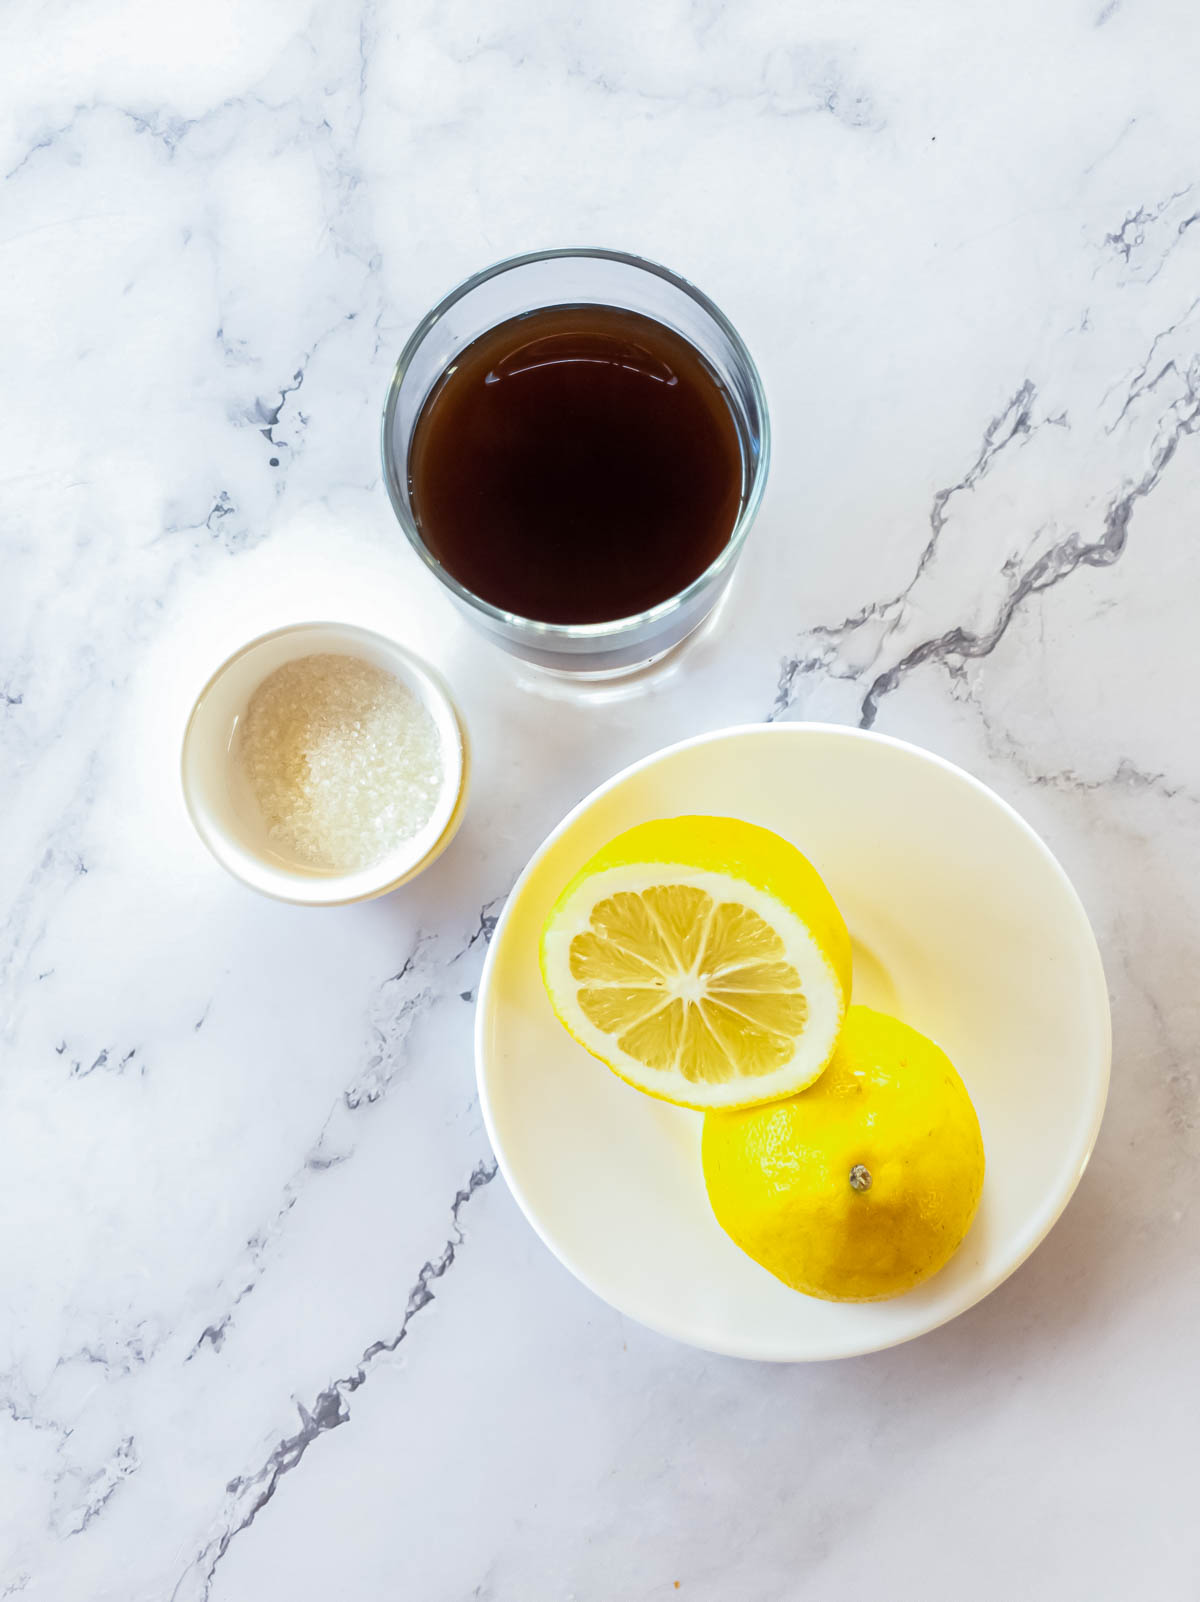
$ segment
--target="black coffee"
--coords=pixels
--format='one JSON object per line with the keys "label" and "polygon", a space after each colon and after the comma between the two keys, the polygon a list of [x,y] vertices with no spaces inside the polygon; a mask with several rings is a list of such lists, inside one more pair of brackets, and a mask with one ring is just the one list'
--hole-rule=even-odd
{"label": "black coffee", "polygon": [[697,350],[679,334],[646,316],[612,307],[584,305],[545,308],[498,325],[463,350],[432,390],[417,420],[408,461],[412,508],[424,541],[446,570],[475,595],[521,617],[564,624],[612,621],[637,613],[679,592],[706,569],[726,545],[740,512],[744,466],[738,430],[723,387]]}

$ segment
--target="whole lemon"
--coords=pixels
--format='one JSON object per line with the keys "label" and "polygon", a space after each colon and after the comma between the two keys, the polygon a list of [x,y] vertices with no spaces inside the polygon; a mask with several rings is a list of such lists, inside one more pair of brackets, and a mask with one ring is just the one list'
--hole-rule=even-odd
{"label": "whole lemon", "polygon": [[837,1048],[822,1077],[800,1093],[764,1106],[706,1113],[701,1145],[708,1196],[719,1224],[742,1249],[791,1288],[836,1302],[881,1300],[908,1291],[937,1272],[961,1244],[977,1210],[986,1164],[978,1119],[963,1082],[945,1054],[932,1041],[896,1019],[859,1005],[849,1008]]}

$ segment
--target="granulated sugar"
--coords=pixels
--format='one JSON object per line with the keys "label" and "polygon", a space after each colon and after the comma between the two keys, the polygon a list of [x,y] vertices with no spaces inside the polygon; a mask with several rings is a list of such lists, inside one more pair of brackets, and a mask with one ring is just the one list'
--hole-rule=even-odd
{"label": "granulated sugar", "polygon": [[239,763],[277,851],[306,865],[342,871],[367,867],[417,833],[431,818],[445,777],[438,734],[428,709],[394,675],[354,656],[316,654],[284,664],[260,684],[250,701],[237,738]]}

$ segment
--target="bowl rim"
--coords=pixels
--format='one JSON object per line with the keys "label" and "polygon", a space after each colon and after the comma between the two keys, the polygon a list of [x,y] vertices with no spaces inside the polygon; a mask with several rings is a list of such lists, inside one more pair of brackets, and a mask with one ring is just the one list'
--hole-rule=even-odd
{"label": "bowl rim", "polygon": [[[435,667],[394,638],[359,624],[331,619],[308,619],[282,625],[251,638],[221,660],[195,696],[184,727],[179,754],[179,776],[185,807],[198,836],[214,858],[238,882],[283,904],[313,907],[347,906],[378,898],[408,883],[439,857],[456,834],[465,810],[470,769],[470,751],[464,720],[449,686]],[[188,755],[195,724],[206,697],[229,669],[255,650],[275,640],[313,629],[328,634],[332,646],[337,640],[373,646],[390,656],[433,714],[441,732],[451,737],[443,742],[444,788],[433,816],[444,813],[443,828],[418,858],[401,863],[399,848],[378,861],[388,876],[351,895],[301,893],[303,887],[336,889],[351,878],[362,878],[370,868],[311,876],[264,860],[262,881],[246,876],[234,855],[226,850],[226,836],[196,804],[188,769]]]}
{"label": "bowl rim", "polygon": [[[836,723],[800,721],[773,723],[742,723],[688,737],[638,759],[593,789],[575,805],[538,845],[513,885],[493,931],[477,991],[474,1039],[477,1090],[485,1129],[501,1173],[526,1220],[553,1255],[586,1288],[625,1317],[664,1336],[718,1355],[770,1362],[825,1361],[886,1350],[924,1335],[970,1310],[1007,1280],[1045,1239],[1068,1205],[1091,1159],[1104,1113],[1110,1084],[1112,1048],[1111,1009],[1101,953],[1085,907],[1068,874],[1044,840],[1015,807],[973,774],[934,752],[895,736]],[[749,734],[784,737],[818,733],[890,747],[940,769],[1001,809],[1033,844],[1055,876],[1077,918],[1081,942],[1091,960],[1095,1017],[1101,1026],[1098,1057],[1091,1081],[1091,1111],[1077,1160],[1050,1197],[1040,1227],[1019,1242],[1019,1249],[970,1291],[960,1304],[899,1335],[797,1354],[750,1342],[701,1339],[693,1332],[614,1301],[548,1237],[507,1158],[496,1127],[485,1064],[487,1023],[497,954],[524,889],[546,854],[593,804],[631,778],[688,749]]]}

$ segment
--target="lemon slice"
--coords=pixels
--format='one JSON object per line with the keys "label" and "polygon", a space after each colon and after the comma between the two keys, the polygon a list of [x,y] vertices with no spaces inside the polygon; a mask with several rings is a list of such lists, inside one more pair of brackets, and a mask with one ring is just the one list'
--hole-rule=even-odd
{"label": "lemon slice", "polygon": [[563,892],[546,922],[541,943],[542,976],[555,1014],[576,1040],[634,1087],[667,1101],[702,1109],[740,1107],[793,1094],[816,1080],[833,1053],[851,992],[850,940],[838,909],[815,869],[793,845],[766,829],[733,818],[697,816],[658,820],[637,826],[614,839],[585,865]]}

